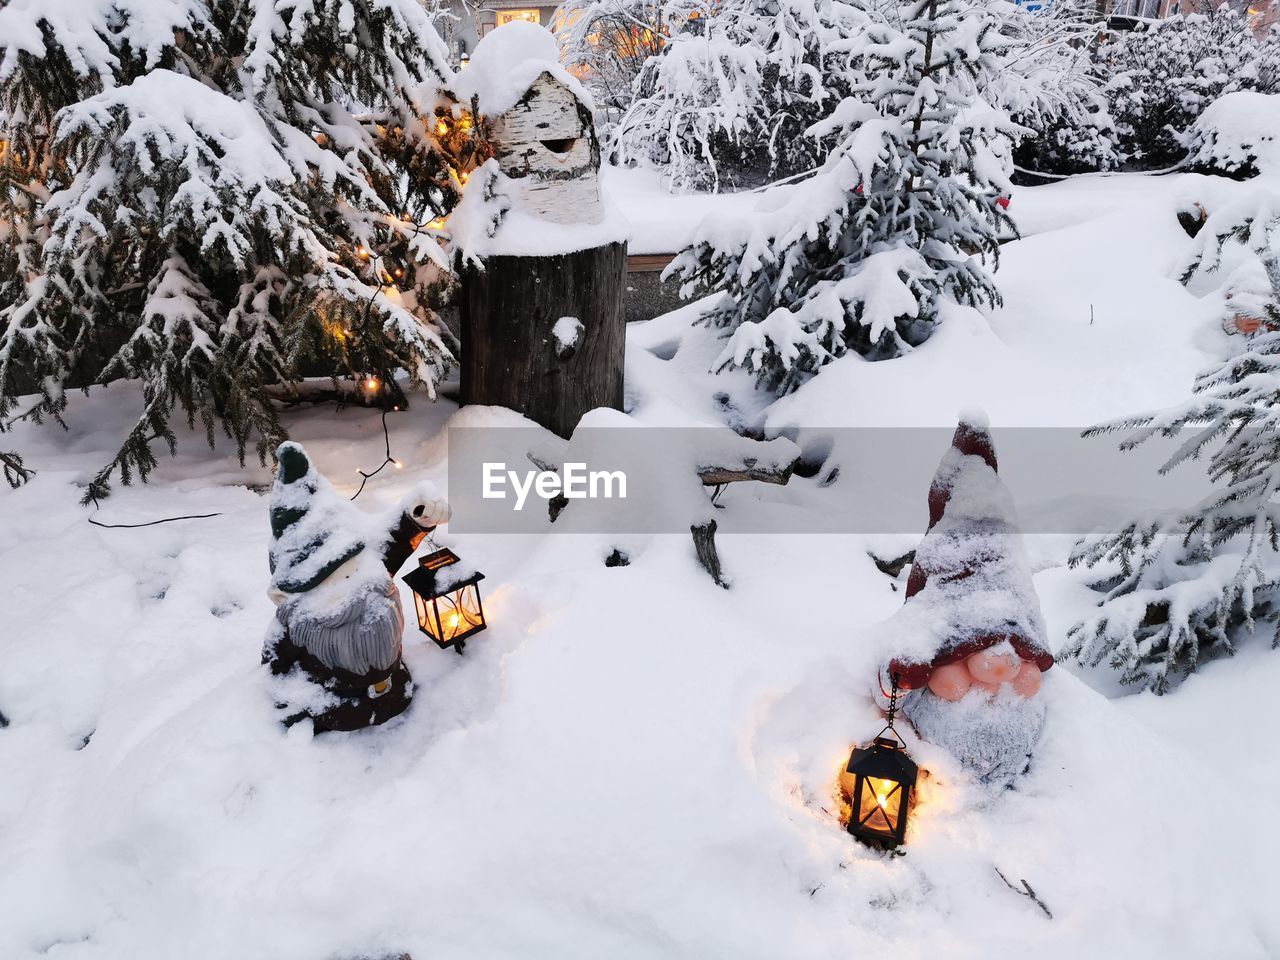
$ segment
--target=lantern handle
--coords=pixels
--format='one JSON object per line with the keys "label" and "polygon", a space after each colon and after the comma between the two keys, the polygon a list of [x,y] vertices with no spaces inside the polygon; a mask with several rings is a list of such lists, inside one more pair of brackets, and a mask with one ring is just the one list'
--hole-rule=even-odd
{"label": "lantern handle", "polygon": [[889,700],[889,704],[886,716],[886,724],[877,736],[877,739],[888,733],[900,744],[905,748],[905,741],[897,731],[894,725],[897,709],[897,703],[899,691],[899,679],[897,671],[890,671],[890,688],[888,692],[884,691],[883,681],[879,673],[877,678],[881,691]]}
{"label": "lantern handle", "polygon": [[885,734],[887,734],[899,744],[904,750],[906,746],[905,741],[892,725],[886,725],[877,735],[876,739],[886,739]]}

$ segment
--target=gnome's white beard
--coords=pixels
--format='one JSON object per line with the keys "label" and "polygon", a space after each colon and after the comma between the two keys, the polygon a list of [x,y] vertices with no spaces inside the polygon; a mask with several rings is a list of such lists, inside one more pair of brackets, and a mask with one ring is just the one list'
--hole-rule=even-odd
{"label": "gnome's white beard", "polygon": [[400,654],[404,624],[398,591],[395,583],[385,578],[382,584],[367,582],[353,592],[348,601],[335,609],[316,609],[317,605],[295,602],[287,603],[278,610],[279,619],[287,627],[290,639],[325,664],[361,675],[391,669]]}
{"label": "gnome's white beard", "polygon": [[1007,689],[990,699],[985,691],[974,689],[959,701],[946,701],[925,689],[911,692],[904,700],[902,712],[923,738],[948,750],[983,782],[999,787],[1007,786],[1028,767],[1032,750],[1042,732],[1046,712],[1044,696],[1037,696],[1026,699]]}

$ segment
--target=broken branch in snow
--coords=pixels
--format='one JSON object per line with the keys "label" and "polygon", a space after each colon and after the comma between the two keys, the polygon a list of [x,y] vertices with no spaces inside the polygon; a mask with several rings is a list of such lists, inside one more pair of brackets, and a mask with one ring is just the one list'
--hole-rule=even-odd
{"label": "broken branch in snow", "polygon": [[722,577],[722,570],[714,539],[717,526],[715,519],[710,519],[704,523],[692,525],[690,528],[698,561],[717,584],[723,588],[728,589],[730,584]]}
{"label": "broken branch in snow", "polygon": [[559,473],[559,469],[549,462],[530,451],[525,454],[529,461],[541,471],[549,473]]}
{"label": "broken branch in snow", "polygon": [[868,555],[880,572],[894,579],[898,578],[907,565],[914,563],[915,557],[915,550],[910,550],[900,556],[892,559],[885,559],[869,551]]}
{"label": "broken branch in snow", "polygon": [[798,457],[790,463],[780,466],[776,464],[758,465],[756,459],[748,458],[738,464],[722,466],[706,466],[698,468],[698,474],[704,486],[713,486],[742,481],[757,481],[782,485],[787,484],[798,461]]}
{"label": "broken branch in snow", "polygon": [[1020,895],[1028,897],[1031,900],[1042,910],[1049,919],[1053,919],[1053,915],[1047,906],[1037,895],[1025,879],[1020,879],[1022,888],[1015,887],[1007,878],[999,868],[993,865],[996,873],[1009,889]]}

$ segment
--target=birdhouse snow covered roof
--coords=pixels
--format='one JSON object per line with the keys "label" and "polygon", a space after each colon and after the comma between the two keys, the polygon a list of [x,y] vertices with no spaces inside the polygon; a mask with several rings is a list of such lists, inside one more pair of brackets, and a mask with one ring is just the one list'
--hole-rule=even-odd
{"label": "birdhouse snow covered roof", "polygon": [[[629,231],[625,221],[607,207],[600,180],[600,149],[593,118],[591,97],[559,63],[557,42],[545,28],[525,21],[512,21],[488,33],[477,46],[468,66],[459,73],[452,90],[462,104],[477,111],[492,158],[473,174],[463,200],[450,219],[456,246],[470,255],[554,255],[624,240]],[[496,206],[488,198],[501,197]]]}
{"label": "birdhouse snow covered roof", "polygon": [[468,104],[474,99],[478,100],[480,114],[493,119],[511,110],[545,73],[553,83],[561,86],[590,112],[594,109],[593,101],[585,89],[560,63],[558,45],[551,33],[542,26],[522,21],[512,21],[490,32],[478,44],[467,66],[460,71],[454,84],[454,92],[459,101]]}

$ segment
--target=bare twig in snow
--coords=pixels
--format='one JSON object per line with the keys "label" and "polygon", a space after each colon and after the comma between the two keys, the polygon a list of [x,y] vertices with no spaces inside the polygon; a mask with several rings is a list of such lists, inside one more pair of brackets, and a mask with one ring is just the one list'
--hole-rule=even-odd
{"label": "bare twig in snow", "polygon": [[996,873],[1009,889],[1020,895],[1028,897],[1040,908],[1049,919],[1053,919],[1053,915],[1047,906],[1038,896],[1025,879],[1020,879],[1021,888],[1014,886],[997,866],[992,865]]}

